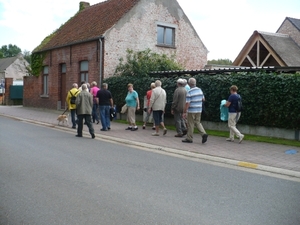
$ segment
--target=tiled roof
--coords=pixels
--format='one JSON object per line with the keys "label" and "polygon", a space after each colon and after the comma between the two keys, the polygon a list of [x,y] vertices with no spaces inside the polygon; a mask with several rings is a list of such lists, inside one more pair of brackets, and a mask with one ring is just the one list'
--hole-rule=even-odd
{"label": "tiled roof", "polygon": [[286,18],[300,31],[300,19],[293,18],[289,17]]}
{"label": "tiled roof", "polygon": [[42,44],[35,49],[34,52],[47,50],[86,41],[95,39],[95,40],[101,36],[126,14],[139,0],[109,0],[90,6],[80,11],[60,28],[54,34],[47,43]]}
{"label": "tiled roof", "polygon": [[289,35],[262,32],[258,32],[264,39],[273,49],[284,62],[289,66],[300,66],[300,48]]}
{"label": "tiled roof", "polygon": [[17,56],[13,56],[15,57],[1,58],[0,59],[0,72],[4,72],[4,70],[5,70],[19,57]]}

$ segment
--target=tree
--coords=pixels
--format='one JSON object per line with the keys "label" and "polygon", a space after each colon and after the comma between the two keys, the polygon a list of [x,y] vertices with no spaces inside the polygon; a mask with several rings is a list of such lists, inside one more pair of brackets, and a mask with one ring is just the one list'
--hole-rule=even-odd
{"label": "tree", "polygon": [[31,52],[26,50],[23,51],[23,56],[26,61],[30,64],[31,64]]}
{"label": "tree", "polygon": [[142,51],[135,52],[132,50],[127,49],[126,61],[122,58],[119,59],[119,63],[116,68],[114,75],[131,76],[135,76],[142,77],[148,76],[148,73],[152,71],[178,70],[182,70],[184,68],[180,64],[175,61],[175,56],[173,55],[169,57],[165,54],[154,53],[149,49]]}
{"label": "tree", "polygon": [[208,64],[223,65],[232,65],[232,61],[229,59],[219,59],[217,60],[208,60]]}
{"label": "tree", "polygon": [[8,45],[3,45],[0,50],[0,57],[3,58],[9,57],[13,57],[20,53],[21,51],[21,50],[18,46],[10,44],[7,46]]}

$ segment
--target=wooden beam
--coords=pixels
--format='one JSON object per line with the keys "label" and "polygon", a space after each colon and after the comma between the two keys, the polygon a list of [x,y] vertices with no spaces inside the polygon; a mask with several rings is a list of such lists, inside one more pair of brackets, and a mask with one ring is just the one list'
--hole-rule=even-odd
{"label": "wooden beam", "polygon": [[260,66],[261,68],[263,66],[271,55],[271,53],[269,53],[264,60]]}
{"label": "wooden beam", "polygon": [[248,54],[246,58],[249,60],[253,67],[256,67],[255,63],[253,62],[249,55]]}
{"label": "wooden beam", "polygon": [[257,40],[257,61],[256,66],[258,67],[260,63],[259,64],[260,60],[260,42],[261,41]]}

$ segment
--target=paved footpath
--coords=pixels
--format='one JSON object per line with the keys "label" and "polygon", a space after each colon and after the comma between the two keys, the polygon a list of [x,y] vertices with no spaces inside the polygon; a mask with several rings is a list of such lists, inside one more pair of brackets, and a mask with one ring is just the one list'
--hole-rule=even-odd
{"label": "paved footpath", "polygon": [[[160,136],[151,136],[152,130],[150,126],[143,130],[141,125],[137,131],[125,131],[127,125],[113,121],[111,125],[111,130],[106,132],[100,131],[101,125],[94,124],[95,132],[97,139],[109,140],[160,151],[164,151],[177,154],[224,163],[266,171],[281,174],[292,176],[300,178],[300,148],[296,147],[274,144],[263,143],[244,140],[240,145],[236,139],[236,142],[228,142],[222,137],[209,136],[207,143],[201,144],[201,135],[195,134],[193,143],[181,143],[182,138],[173,137],[177,132],[169,130],[164,137],[161,132]],[[57,117],[62,111],[15,106],[0,106],[0,116],[10,117],[21,120],[40,124],[66,130],[70,132],[74,132],[75,139],[76,130],[71,128],[71,126],[67,127],[61,125],[57,126]],[[84,126],[84,136],[91,140],[86,126]],[[295,150],[299,153],[293,154],[287,154],[287,150]]]}

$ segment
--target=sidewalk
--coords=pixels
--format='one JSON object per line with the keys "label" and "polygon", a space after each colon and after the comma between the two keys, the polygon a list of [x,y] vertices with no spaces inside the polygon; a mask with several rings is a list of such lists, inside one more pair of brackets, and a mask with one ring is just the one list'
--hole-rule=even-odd
{"label": "sidewalk", "polygon": [[[177,132],[169,130],[167,134],[163,136],[161,131],[158,137],[151,136],[152,130],[150,126],[143,130],[141,126],[134,132],[125,130],[127,125],[113,121],[111,125],[111,130],[106,132],[100,131],[101,127],[101,123],[94,126],[96,138],[110,140],[142,147],[174,153],[208,160],[261,170],[285,175],[294,176],[300,178],[300,148],[282,145],[263,143],[244,140],[239,145],[237,138],[235,142],[228,142],[222,137],[208,136],[208,141],[204,144],[201,143],[201,137],[198,133],[194,135],[194,142],[191,144],[181,142],[182,138],[173,137]],[[35,108],[28,108],[20,106],[0,106],[0,116],[5,116],[36,123],[41,123],[53,126],[57,128],[66,129],[71,132],[74,132],[74,139],[76,132],[72,127],[57,126],[57,117],[62,111],[39,109]],[[295,150],[299,153],[293,154],[285,154],[289,150]],[[86,133],[83,135],[90,138],[90,134]],[[87,133],[87,128],[85,125],[84,129]]]}

